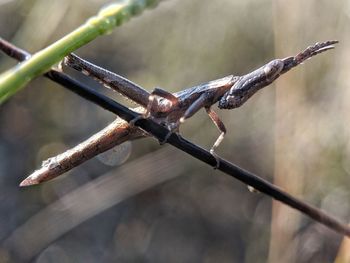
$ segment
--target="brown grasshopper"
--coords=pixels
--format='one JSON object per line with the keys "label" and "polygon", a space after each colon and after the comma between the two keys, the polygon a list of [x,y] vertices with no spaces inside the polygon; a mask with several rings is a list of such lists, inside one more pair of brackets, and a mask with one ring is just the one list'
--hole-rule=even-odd
{"label": "brown grasshopper", "polygon": [[[269,85],[280,76],[313,56],[333,48],[338,41],[327,41],[308,47],[302,52],[296,55],[282,59],[276,59],[271,61],[257,69],[243,76],[236,76],[232,75],[180,91],[173,94],[161,89],[157,88],[150,94],[144,89],[132,82],[114,73],[84,60],[73,54],[71,54],[64,59],[64,64],[94,78],[101,83],[125,96],[145,108],[146,112],[143,114],[143,118],[151,118],[170,129],[170,133],[178,131],[180,124],[192,116],[203,107],[221,133],[211,148],[210,152],[214,155],[214,149],[219,146],[225,135],[226,129],[223,123],[218,116],[210,107],[217,102],[220,109],[231,109],[239,107],[245,103],[249,98],[259,90]],[[133,120],[131,124],[137,121]]]}
{"label": "brown grasshopper", "polygon": [[[62,85],[68,89],[106,109],[121,116],[125,121],[117,120],[110,125],[81,144],[60,155],[54,157],[55,161],[47,161],[42,170],[34,173],[21,183],[21,186],[36,184],[53,178],[92,157],[98,152],[102,152],[111,146],[110,144],[119,144],[124,140],[130,140],[140,137],[144,137],[147,135],[139,128],[139,124],[157,138],[162,138],[167,134],[167,130],[159,125],[149,120],[137,123],[137,127],[131,128],[127,121],[134,121],[141,116],[107,97],[92,90],[85,85],[76,81],[65,74],[54,69],[44,74],[44,76]],[[248,185],[251,183],[264,193],[287,205],[300,211],[315,220],[344,235],[350,236],[350,228],[337,220],[318,209],[292,196],[273,185],[255,175],[243,170],[236,166],[218,157],[220,164],[219,169]],[[326,45],[322,43],[309,48],[297,56],[270,63],[268,68],[262,68],[266,76],[270,71],[270,67],[274,68],[275,74],[271,74],[271,79],[262,78],[266,80],[266,84],[271,82],[284,72],[288,70],[307,58],[331,48],[333,44]],[[173,145],[208,164],[213,165],[213,159],[208,152],[178,136],[169,136],[169,142]],[[231,89],[222,96],[223,100],[219,99],[223,108],[231,108],[238,107],[244,103],[251,95],[244,92],[235,93],[233,84]],[[31,54],[23,50],[0,38],[0,49],[10,56],[20,61],[30,58]],[[248,87],[262,82],[257,72],[262,72],[260,69],[250,75],[243,76],[240,80],[247,83]],[[147,104],[147,109],[140,107],[145,113],[143,117],[150,117],[155,118],[150,114],[153,107],[153,102]],[[235,100],[234,98],[237,94],[242,96]],[[176,123],[182,120],[183,115]],[[150,101],[154,101],[154,94],[153,97]],[[166,92],[163,97],[168,96]],[[158,129],[162,131],[159,134]],[[244,86],[244,83],[239,86]]]}
{"label": "brown grasshopper", "polygon": [[[168,135],[161,144],[165,142],[172,132],[178,132],[180,124],[193,115],[203,107],[221,133],[213,145],[210,151],[214,157],[218,158],[214,151],[222,141],[226,132],[226,128],[216,113],[210,107],[218,102],[219,109],[233,109],[241,106],[254,94],[259,90],[269,85],[280,76],[313,56],[333,48],[338,41],[326,41],[310,46],[295,56],[273,60],[259,68],[243,76],[236,76],[232,75],[180,91],[172,94],[158,87],[151,93],[134,83],[114,73],[71,54],[64,59],[63,64],[94,78],[105,86],[114,90],[142,106],[136,109],[143,114],[140,118],[151,118],[156,122],[163,125],[169,129]],[[22,182],[22,186],[34,184],[49,180],[69,170],[87,160],[125,141],[147,136],[143,131],[133,125],[139,118],[135,118],[129,124],[118,119],[101,131],[77,146],[63,153],[44,162],[41,168],[33,173]]]}

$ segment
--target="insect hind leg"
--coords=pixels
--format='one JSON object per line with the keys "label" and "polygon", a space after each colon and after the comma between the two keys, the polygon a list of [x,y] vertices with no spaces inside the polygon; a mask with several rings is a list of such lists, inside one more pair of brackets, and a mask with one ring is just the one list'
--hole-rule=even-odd
{"label": "insect hind leg", "polygon": [[106,87],[111,89],[130,99],[136,103],[146,108],[148,102],[149,92],[143,89],[143,88],[129,80],[115,73],[94,64],[88,61],[81,58],[75,54],[71,53],[64,58],[62,62],[65,66],[69,67],[78,71],[94,79]]}
{"label": "insect hind leg", "polygon": [[[135,118],[128,123],[133,126],[135,122],[141,119],[149,118],[151,116],[152,112],[152,111],[159,112],[164,112],[169,111],[172,107],[176,106],[179,102],[178,98],[171,93],[167,91],[160,88],[155,88],[151,93],[149,96],[147,105],[146,110],[143,114]],[[173,126],[175,127],[170,127],[170,131],[169,132],[161,142],[160,140],[160,144],[164,144],[168,139],[173,132],[177,129],[177,125]],[[156,104],[156,97],[164,98],[165,99],[169,102],[172,104],[163,106],[165,105]]]}

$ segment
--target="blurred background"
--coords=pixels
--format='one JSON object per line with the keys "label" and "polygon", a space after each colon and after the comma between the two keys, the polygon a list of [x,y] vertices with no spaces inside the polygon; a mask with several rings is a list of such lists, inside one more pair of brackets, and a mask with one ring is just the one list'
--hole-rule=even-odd
{"label": "blurred background", "polygon": [[[19,188],[18,184],[46,159],[73,147],[104,127],[113,120],[114,116],[46,79],[39,77],[0,108],[0,262],[325,262],[350,262],[350,245],[343,241],[341,236],[295,211],[261,194],[250,193],[245,185],[168,146],[160,146],[156,140],[149,138],[133,142],[130,160],[118,167],[107,166],[95,158],[52,181],[35,187]],[[243,106],[235,110],[217,110],[228,130],[225,140],[217,151],[224,158],[278,185],[290,193],[328,212],[344,222],[350,219],[350,88],[350,2],[346,0],[331,1],[235,0],[168,0],[128,22],[108,35],[99,38],[75,52],[95,63],[127,77],[150,91],[157,86],[172,92],[231,74],[245,74],[276,57],[281,58],[294,55],[315,42],[336,39],[340,41],[335,50],[327,52],[306,62],[258,93]],[[67,0],[0,0],[0,36],[33,53],[45,47],[75,29],[108,2],[100,0],[71,1]],[[202,111],[182,126],[181,135],[206,148],[210,148],[219,133],[206,114]],[[131,105],[116,93],[106,91],[93,81],[70,70],[72,75],[114,98]],[[17,63],[0,54],[0,72]]]}

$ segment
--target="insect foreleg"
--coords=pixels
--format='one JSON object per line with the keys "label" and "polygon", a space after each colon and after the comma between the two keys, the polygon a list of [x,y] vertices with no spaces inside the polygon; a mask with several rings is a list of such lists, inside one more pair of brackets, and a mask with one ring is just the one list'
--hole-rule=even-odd
{"label": "insect foreleg", "polygon": [[216,167],[214,168],[218,168],[219,162],[217,158],[218,157],[215,152],[214,150],[218,147],[224,138],[224,137],[226,133],[226,129],[223,122],[221,120],[215,111],[214,111],[209,107],[205,107],[206,111],[209,116],[221,133],[215,142],[210,150],[210,153],[214,156],[217,161]]}
{"label": "insect foreleg", "polygon": [[191,117],[202,108],[206,106],[208,102],[208,95],[205,93],[204,93],[198,97],[187,109],[184,114],[180,119],[180,123],[184,123],[186,119],[190,118]]}

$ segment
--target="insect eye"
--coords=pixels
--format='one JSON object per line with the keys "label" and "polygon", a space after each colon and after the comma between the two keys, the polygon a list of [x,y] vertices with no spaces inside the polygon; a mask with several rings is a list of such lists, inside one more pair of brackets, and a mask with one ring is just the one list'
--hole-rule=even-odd
{"label": "insect eye", "polygon": [[264,68],[264,72],[266,75],[270,74],[272,69],[271,66],[265,66]]}

